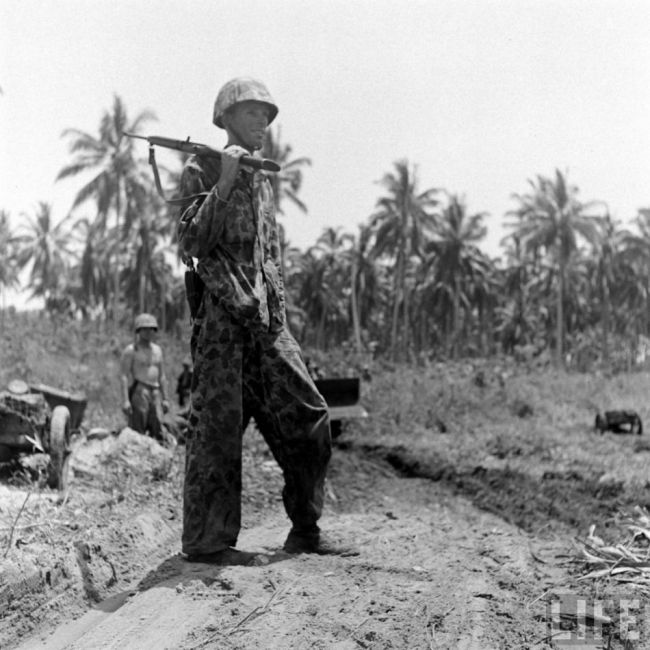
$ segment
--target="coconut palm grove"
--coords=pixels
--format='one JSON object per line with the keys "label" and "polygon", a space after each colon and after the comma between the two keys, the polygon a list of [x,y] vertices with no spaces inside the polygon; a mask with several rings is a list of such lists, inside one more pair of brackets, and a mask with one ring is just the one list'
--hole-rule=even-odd
{"label": "coconut palm grove", "polygon": [[[360,224],[355,232],[328,227],[306,251],[291,246],[290,235],[283,231],[285,278],[290,327],[301,344],[324,351],[348,345],[350,350],[394,361],[442,360],[508,354],[546,355],[559,365],[581,369],[629,367],[650,329],[650,208],[639,207],[637,215],[626,215],[629,227],[612,220],[605,196],[583,201],[563,170],[531,170],[527,188],[513,188],[511,212],[502,216],[506,227],[499,257],[491,257],[480,248],[486,237],[485,213],[468,214],[464,198],[419,175],[416,162],[397,159],[380,180],[375,208],[371,215],[353,215]],[[0,210],[0,289],[26,289],[31,297],[40,298],[47,314],[122,325],[144,310],[156,314],[168,333],[189,318],[183,286],[183,267],[176,254],[175,231],[178,212],[158,195],[148,161],[137,156],[135,142],[123,132],[145,135],[156,114],[148,109],[132,117],[118,95],[103,114],[96,134],[69,128],[61,135],[69,145],[69,160],[62,160],[57,182],[77,185],[74,201],[59,224],[52,220],[52,205],[42,201],[29,213],[14,215]],[[289,203],[307,214],[308,206],[299,198],[304,170],[312,163],[308,156],[294,157],[293,147],[281,140],[281,129],[269,129],[262,155],[280,162],[283,171],[272,176],[279,224]],[[176,168],[162,170],[166,196],[174,196],[184,157],[178,153]]]}

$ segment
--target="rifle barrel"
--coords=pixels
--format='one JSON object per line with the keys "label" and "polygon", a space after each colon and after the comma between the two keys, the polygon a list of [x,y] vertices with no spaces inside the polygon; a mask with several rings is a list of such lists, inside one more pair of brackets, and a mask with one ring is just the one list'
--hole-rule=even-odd
{"label": "rifle barrel", "polygon": [[[222,152],[200,143],[191,142],[189,139],[185,140],[179,140],[158,136],[145,136],[124,132],[124,136],[147,140],[150,144],[185,152],[186,153],[215,158],[221,158]],[[261,169],[266,171],[277,172],[281,171],[281,166],[273,160],[244,155],[240,159],[242,164],[247,165],[256,169]]]}

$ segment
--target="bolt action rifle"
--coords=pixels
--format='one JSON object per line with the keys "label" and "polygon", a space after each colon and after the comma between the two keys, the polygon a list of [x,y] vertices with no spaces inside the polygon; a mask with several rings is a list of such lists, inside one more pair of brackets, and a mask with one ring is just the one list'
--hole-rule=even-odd
{"label": "bolt action rifle", "polygon": [[[179,199],[166,199],[163,191],[155,158],[154,146],[159,146],[191,154],[212,158],[220,159],[222,155],[220,151],[203,144],[190,141],[189,137],[185,140],[179,140],[158,136],[143,136],[126,132],[122,132],[127,137],[147,140],[149,144],[149,162],[152,167],[157,190],[160,195],[168,204],[181,204],[186,202],[190,197]],[[240,159],[241,163],[250,167],[271,172],[280,172],[281,166],[273,160],[244,155]]]}

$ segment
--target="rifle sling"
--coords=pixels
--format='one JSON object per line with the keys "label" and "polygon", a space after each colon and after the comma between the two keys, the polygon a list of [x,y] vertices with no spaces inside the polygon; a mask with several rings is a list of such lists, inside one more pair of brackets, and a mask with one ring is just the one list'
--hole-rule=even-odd
{"label": "rifle sling", "polygon": [[204,194],[196,194],[181,198],[175,199],[168,199],[166,198],[162,187],[157,164],[156,162],[154,146],[150,144],[149,151],[149,162],[153,171],[156,188],[159,194],[165,202],[171,205],[181,205],[186,204],[197,198],[206,195]]}

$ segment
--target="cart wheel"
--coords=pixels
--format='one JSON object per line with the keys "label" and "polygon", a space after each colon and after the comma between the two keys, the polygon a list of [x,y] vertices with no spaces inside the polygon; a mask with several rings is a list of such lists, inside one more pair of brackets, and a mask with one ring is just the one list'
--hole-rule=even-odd
{"label": "cart wheel", "polygon": [[47,482],[49,487],[55,489],[64,490],[67,486],[69,466],[70,412],[66,406],[56,406],[53,411],[50,426],[50,435],[49,448],[50,462],[48,466],[48,473]]}

